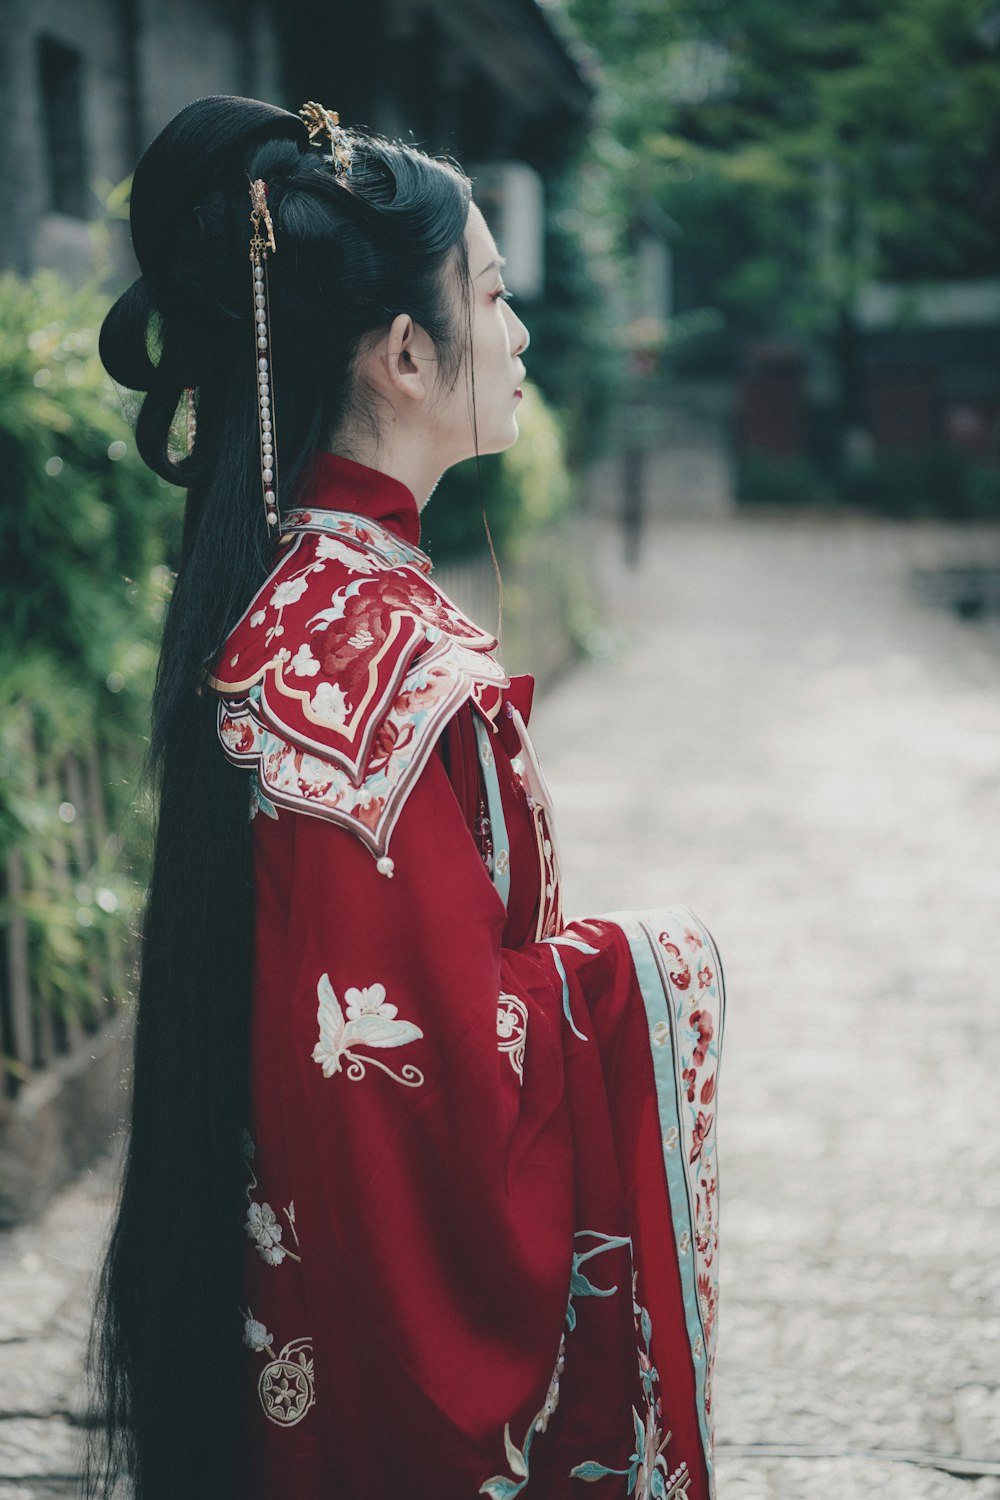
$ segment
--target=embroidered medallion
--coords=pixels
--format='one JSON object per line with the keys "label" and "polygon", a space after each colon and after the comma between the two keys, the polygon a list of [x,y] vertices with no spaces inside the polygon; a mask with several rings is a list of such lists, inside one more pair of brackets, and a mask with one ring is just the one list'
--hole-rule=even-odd
{"label": "embroidered medallion", "polygon": [[275,1354],[273,1336],[264,1324],[254,1319],[249,1307],[245,1312],[244,1342],[256,1353],[269,1353],[270,1359],[261,1371],[258,1382],[258,1393],[262,1408],[268,1419],[280,1427],[290,1427],[298,1424],[315,1403],[314,1370],[311,1338],[292,1339]]}
{"label": "embroidered medallion", "polygon": [[512,1067],[523,1085],[523,1064],[528,1016],[527,1008],[524,1002],[516,995],[500,992],[497,1015],[498,1050],[508,1054]]}

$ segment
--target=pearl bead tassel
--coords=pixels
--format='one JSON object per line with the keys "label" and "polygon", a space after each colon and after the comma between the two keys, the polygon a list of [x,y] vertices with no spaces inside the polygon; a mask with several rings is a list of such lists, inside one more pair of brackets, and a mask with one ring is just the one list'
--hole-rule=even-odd
{"label": "pearl bead tassel", "polygon": [[[278,524],[276,489],[276,466],[270,388],[268,292],[266,270],[266,249],[276,250],[272,222],[267,206],[267,183],[262,179],[256,179],[250,186],[252,234],[250,249],[253,283],[255,331],[257,354],[258,408],[262,486],[268,530]],[[266,239],[261,231],[266,228]]]}
{"label": "pearl bead tassel", "polygon": [[261,474],[266,517],[269,528],[274,527],[278,521],[275,481],[276,471],[270,380],[269,347],[269,330],[265,266],[255,261],[253,268],[255,320],[257,339],[258,402],[261,457]]}

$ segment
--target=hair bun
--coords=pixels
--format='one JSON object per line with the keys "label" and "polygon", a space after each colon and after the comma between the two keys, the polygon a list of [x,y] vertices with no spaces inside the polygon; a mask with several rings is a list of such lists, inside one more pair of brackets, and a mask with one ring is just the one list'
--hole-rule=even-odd
{"label": "hair bun", "polygon": [[241,171],[243,161],[252,146],[267,139],[292,138],[303,153],[309,146],[308,127],[300,117],[267,102],[238,96],[218,95],[197,99],[176,114],[147,147],[134,172],[130,200],[130,222],[133,247],[140,269],[147,274],[161,266],[177,243],[178,231],[221,173]]}

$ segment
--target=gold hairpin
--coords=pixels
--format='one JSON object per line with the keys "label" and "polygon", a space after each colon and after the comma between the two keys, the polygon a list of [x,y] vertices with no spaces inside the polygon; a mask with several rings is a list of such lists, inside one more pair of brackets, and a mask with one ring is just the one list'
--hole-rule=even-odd
{"label": "gold hairpin", "polygon": [[329,110],[315,101],[309,101],[300,108],[299,113],[308,127],[310,142],[322,151],[324,142],[318,137],[325,134],[329,137],[330,153],[324,157],[332,163],[336,177],[352,175],[352,148],[348,134],[340,125],[339,112]]}
{"label": "gold hairpin", "polygon": [[[273,253],[276,249],[272,223],[266,200],[266,185],[262,179],[256,179],[251,184],[250,193],[252,205],[251,218],[254,225],[255,236],[251,243],[251,255],[255,251],[262,251],[266,245]],[[267,240],[263,239],[260,234],[260,223],[263,217],[267,233]]]}

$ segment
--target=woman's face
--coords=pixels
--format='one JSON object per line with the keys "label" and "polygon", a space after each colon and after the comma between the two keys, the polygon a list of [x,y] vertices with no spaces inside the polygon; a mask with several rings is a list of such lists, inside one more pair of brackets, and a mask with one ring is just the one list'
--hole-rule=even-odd
{"label": "woman's face", "polygon": [[[518,438],[517,409],[522,398],[518,393],[526,369],[521,358],[529,343],[529,332],[504,296],[505,289],[499,252],[478,205],[471,203],[465,233],[469,267],[472,314],[471,346],[478,448],[481,453],[499,452],[511,446]],[[459,458],[471,456],[476,450],[472,425],[472,381],[467,358],[452,391],[438,394],[435,420],[442,423],[447,448],[463,448]],[[458,327],[465,327],[463,306],[456,291]]]}
{"label": "woman's face", "polygon": [[[469,266],[471,314],[471,345],[467,344],[469,326],[457,265],[451,282],[453,319],[465,347],[457,379],[444,380],[437,349],[427,332],[406,313],[399,313],[370,350],[362,367],[366,380],[386,405],[381,444],[375,457],[368,457],[364,442],[354,436],[346,452],[404,479],[423,504],[443,471],[476,453],[496,453],[511,447],[518,437],[517,412],[525,369],[521,356],[529,342],[529,332],[506,300],[499,251],[477,205],[471,203],[464,235]],[[473,427],[473,393],[476,423]]]}

